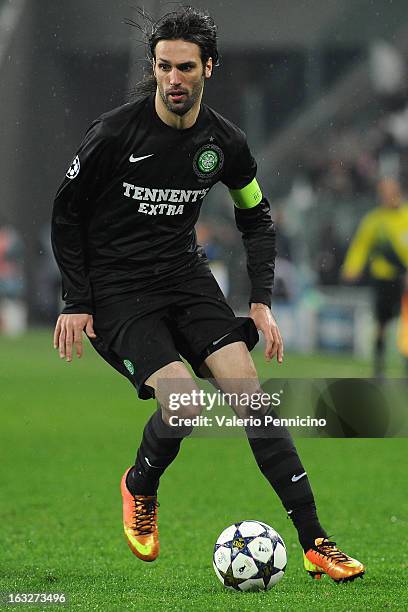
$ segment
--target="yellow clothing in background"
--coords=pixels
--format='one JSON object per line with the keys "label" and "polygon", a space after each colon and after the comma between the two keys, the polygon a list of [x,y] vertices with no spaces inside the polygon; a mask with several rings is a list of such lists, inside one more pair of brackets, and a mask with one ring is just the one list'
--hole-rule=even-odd
{"label": "yellow clothing in background", "polygon": [[403,269],[408,269],[408,204],[395,209],[379,207],[368,213],[362,220],[348,250],[343,267],[343,275],[348,276],[360,276],[368,262],[371,276],[375,279],[384,280],[392,280],[400,276]]}

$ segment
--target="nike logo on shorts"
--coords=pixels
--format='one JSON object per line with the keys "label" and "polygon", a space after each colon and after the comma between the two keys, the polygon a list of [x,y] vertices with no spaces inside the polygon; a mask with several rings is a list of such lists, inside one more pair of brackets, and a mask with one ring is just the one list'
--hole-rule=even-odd
{"label": "nike logo on shorts", "polygon": [[220,338],[212,342],[214,343],[211,343],[215,346],[216,345],[229,335],[232,332],[228,332],[228,333],[224,335]]}
{"label": "nike logo on shorts", "polygon": [[146,159],[154,155],[155,154],[151,154],[139,157],[134,157],[133,154],[129,157],[129,162],[134,163],[140,161],[144,159]]}
{"label": "nike logo on shorts", "polygon": [[304,472],[298,476],[297,475],[293,475],[292,478],[291,477],[292,482],[296,482],[306,475],[306,472]]}

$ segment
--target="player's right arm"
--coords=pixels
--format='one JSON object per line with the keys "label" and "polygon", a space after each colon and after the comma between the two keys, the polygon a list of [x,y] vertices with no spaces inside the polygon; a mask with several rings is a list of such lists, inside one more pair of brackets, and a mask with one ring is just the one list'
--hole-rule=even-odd
{"label": "player's right arm", "polygon": [[85,331],[89,337],[96,337],[93,328],[93,306],[92,289],[89,277],[87,261],[87,239],[88,223],[93,213],[93,208],[106,178],[112,161],[112,149],[103,122],[98,120],[89,129],[57,193],[53,208],[51,237],[53,250],[62,278],[62,299],[67,303],[57,321],[54,333],[54,347],[58,349],[61,358],[71,361],[74,346],[78,357],[82,356],[82,332]]}
{"label": "player's right arm", "polygon": [[65,359],[69,362],[72,360],[73,349],[75,348],[77,357],[80,358],[83,352],[82,343],[82,333],[84,330],[88,337],[93,338],[97,338],[93,328],[93,319],[92,315],[86,314],[61,314],[58,318],[54,333],[54,348],[58,349],[60,358]]}

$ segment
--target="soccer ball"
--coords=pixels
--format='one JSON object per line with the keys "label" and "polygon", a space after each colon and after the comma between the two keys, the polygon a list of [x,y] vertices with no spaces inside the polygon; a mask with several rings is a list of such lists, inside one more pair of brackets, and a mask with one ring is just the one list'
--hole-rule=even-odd
{"label": "soccer ball", "polygon": [[218,577],[225,587],[232,590],[245,591],[251,591],[268,590],[278,582],[283,577],[287,562],[286,547],[280,535],[270,526],[259,521],[251,520],[247,520],[231,525],[222,532],[217,540],[214,548],[213,563],[214,569]]}

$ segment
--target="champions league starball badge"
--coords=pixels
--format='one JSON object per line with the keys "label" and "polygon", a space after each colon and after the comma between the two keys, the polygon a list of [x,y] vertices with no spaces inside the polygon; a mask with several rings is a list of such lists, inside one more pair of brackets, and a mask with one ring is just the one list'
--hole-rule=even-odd
{"label": "champions league starball badge", "polygon": [[66,177],[69,179],[73,179],[79,174],[80,168],[80,161],[78,156],[76,156],[74,160],[72,162],[66,173]]}
{"label": "champions league starball badge", "polygon": [[224,155],[221,149],[217,145],[209,144],[201,147],[194,156],[193,165],[194,172],[202,179],[207,179],[211,178],[220,172],[224,163]]}

